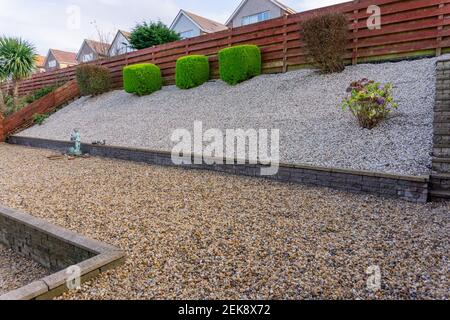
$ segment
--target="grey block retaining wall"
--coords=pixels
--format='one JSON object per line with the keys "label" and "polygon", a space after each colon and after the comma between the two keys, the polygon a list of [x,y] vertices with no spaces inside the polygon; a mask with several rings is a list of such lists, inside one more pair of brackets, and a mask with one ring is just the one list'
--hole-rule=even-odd
{"label": "grey block retaining wall", "polygon": [[55,237],[24,223],[23,221],[18,221],[5,216],[0,212],[0,242],[17,253],[25,257],[32,259],[53,272],[58,271],[95,256],[95,253],[89,251],[72,245]]}
{"label": "grey block retaining wall", "polygon": [[[271,176],[263,176],[264,178],[278,181],[333,188],[358,193],[366,193],[381,196],[395,197],[409,201],[422,203],[428,201],[429,176],[418,177],[387,174],[363,171],[339,169],[300,165],[281,164],[278,174]],[[170,152],[156,151],[142,149],[107,146],[98,146],[82,144],[83,152],[88,153],[93,156],[118,159],[164,166],[176,166],[172,161]],[[204,164],[181,165],[182,168],[191,169],[212,170],[237,175],[256,177],[263,177],[259,174],[264,165],[240,164],[235,163],[230,165],[220,164],[209,165]],[[13,136],[8,139],[9,143],[25,146],[48,149],[64,152],[74,144],[69,142]]]}
{"label": "grey block retaining wall", "polygon": [[56,272],[48,276],[23,287],[0,296],[0,300],[16,300],[49,299],[59,295],[68,290],[66,283],[68,276],[66,268],[77,265],[80,269],[81,283],[124,262],[124,253],[118,249],[98,241],[88,239],[65,229],[52,225],[41,219],[7,208],[0,206],[0,242],[20,255],[33,260],[48,268],[52,272]]}
{"label": "grey block retaining wall", "polygon": [[450,112],[450,60],[437,61],[436,68],[436,92],[434,114],[433,158],[432,165],[434,172],[431,179],[430,198],[437,201],[446,200],[450,200]]}

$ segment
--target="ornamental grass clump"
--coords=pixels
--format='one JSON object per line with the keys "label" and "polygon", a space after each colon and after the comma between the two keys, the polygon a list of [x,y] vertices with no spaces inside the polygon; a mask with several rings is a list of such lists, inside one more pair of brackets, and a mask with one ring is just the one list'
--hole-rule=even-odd
{"label": "ornamental grass clump", "polygon": [[359,81],[353,82],[347,90],[351,96],[344,100],[343,105],[343,110],[350,110],[353,115],[357,118],[360,126],[369,129],[373,129],[394,110],[398,108],[398,106],[395,102],[393,96],[393,86],[390,82],[383,86],[381,83],[366,79],[363,79]]}

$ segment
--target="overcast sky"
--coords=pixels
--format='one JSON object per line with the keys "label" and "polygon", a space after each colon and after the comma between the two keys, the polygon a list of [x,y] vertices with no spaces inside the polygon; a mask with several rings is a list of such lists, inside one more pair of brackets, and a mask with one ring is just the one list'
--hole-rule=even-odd
{"label": "overcast sky", "polygon": [[[113,34],[119,29],[130,30],[136,23],[145,20],[161,20],[169,26],[181,8],[223,23],[228,19],[241,0],[104,0],[0,0],[0,35],[20,37],[31,41],[42,55],[46,55],[49,48],[58,49],[77,52],[84,38],[97,39],[97,33],[93,22],[105,33]],[[306,10],[325,6],[337,3],[346,2],[346,0],[280,0],[285,4],[300,12]]]}

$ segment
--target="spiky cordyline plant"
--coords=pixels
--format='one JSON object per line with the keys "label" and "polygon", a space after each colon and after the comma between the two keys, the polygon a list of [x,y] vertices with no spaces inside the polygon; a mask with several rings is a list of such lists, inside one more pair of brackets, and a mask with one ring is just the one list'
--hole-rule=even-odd
{"label": "spiky cordyline plant", "polygon": [[20,38],[0,37],[0,68],[6,76],[12,78],[14,85],[14,99],[17,104],[18,100],[18,81],[31,75],[35,69],[36,59],[36,50],[34,46],[27,41]]}

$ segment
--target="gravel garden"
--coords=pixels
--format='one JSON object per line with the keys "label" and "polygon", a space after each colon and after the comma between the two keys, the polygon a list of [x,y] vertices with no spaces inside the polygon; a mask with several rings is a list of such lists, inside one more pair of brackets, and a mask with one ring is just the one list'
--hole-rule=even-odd
{"label": "gravel garden", "polygon": [[[231,87],[221,80],[211,81],[191,90],[182,90],[172,85],[150,95],[139,97],[120,90],[93,97],[84,97],[72,103],[47,119],[42,126],[35,126],[18,134],[22,136],[67,140],[75,127],[80,129],[83,143],[106,140],[108,145],[149,148],[170,151],[174,145],[170,140],[173,130],[181,128],[193,130],[194,121],[202,121],[204,129],[215,128],[223,129],[248,128],[280,129],[281,140],[280,145],[281,161],[289,163],[309,164],[321,166],[357,169],[411,175],[428,174],[431,170],[433,108],[435,87],[435,59],[376,64],[365,64],[347,67],[344,72],[323,75],[311,70],[301,70],[275,75],[263,75]],[[342,101],[347,96],[346,89],[353,80],[367,78],[394,85],[394,96],[399,108],[389,115],[387,120],[371,130],[360,128],[352,113],[341,110]]]}
{"label": "gravel garden", "polygon": [[23,257],[11,250],[4,247],[0,243],[0,295],[1,295],[26,285],[34,281],[49,275],[51,273],[39,264]]}
{"label": "gravel garden", "polygon": [[[201,121],[204,129],[279,129],[281,162],[419,176],[432,173],[433,115],[436,84],[436,58],[344,66],[348,29],[348,21],[343,14],[327,14],[307,20],[302,28],[306,45],[321,71],[305,69],[279,74],[263,75],[261,49],[253,44],[228,47],[218,52],[220,80],[210,80],[209,57],[197,55],[179,58],[176,63],[175,86],[164,86],[160,68],[150,62],[123,67],[124,90],[112,90],[112,72],[105,66],[82,64],[76,70],[77,84],[82,97],[53,114],[34,114],[35,126],[20,132],[18,136],[71,141],[76,145],[63,156],[43,150],[0,144],[0,204],[27,212],[54,224],[126,251],[126,263],[84,284],[81,289],[62,295],[62,299],[444,299],[450,298],[448,275],[450,240],[449,203],[418,204],[381,197],[211,172],[149,165],[84,156],[80,147],[81,142],[169,151],[175,146],[170,137],[176,128],[193,131],[195,122]],[[26,282],[47,272],[0,247],[0,257],[30,271]],[[1,291],[20,284],[22,277],[17,275],[18,283],[10,283],[16,268],[0,265]],[[380,287],[371,291],[373,270],[380,270]],[[429,191],[426,184],[404,192]],[[373,189],[387,188],[380,177]],[[335,30],[327,36],[329,22],[333,22]]]}
{"label": "gravel garden", "polygon": [[[127,256],[125,265],[85,284],[80,291],[65,295],[64,299],[331,299],[414,299],[449,298],[448,261],[450,231],[448,219],[449,204],[418,204],[353,194],[321,188],[307,187],[200,171],[190,171],[95,158],[52,161],[48,160],[49,151],[4,145],[0,146],[0,202],[91,238],[125,249]],[[382,279],[380,291],[373,293],[367,289],[367,268],[373,265],[380,266]]]}

